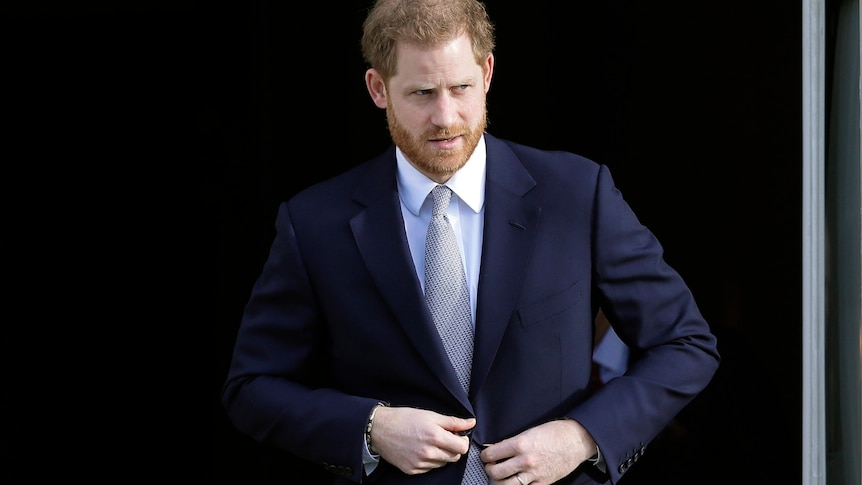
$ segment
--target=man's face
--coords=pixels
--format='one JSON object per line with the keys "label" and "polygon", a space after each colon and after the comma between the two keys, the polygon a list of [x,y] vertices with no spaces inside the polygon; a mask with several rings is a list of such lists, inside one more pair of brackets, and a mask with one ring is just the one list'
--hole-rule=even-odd
{"label": "man's face", "polygon": [[379,97],[372,96],[378,106],[386,108],[390,133],[394,142],[417,169],[436,181],[443,182],[464,165],[476,146],[487,124],[486,95],[489,88],[493,65],[493,56],[489,56],[481,66],[475,62],[469,39],[465,34],[444,44],[430,48],[401,43],[397,49],[397,74],[393,76]]}

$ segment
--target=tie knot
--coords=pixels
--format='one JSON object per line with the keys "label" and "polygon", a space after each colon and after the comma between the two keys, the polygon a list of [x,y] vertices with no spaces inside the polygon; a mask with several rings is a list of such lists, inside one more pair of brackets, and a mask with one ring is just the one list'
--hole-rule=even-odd
{"label": "tie knot", "polygon": [[437,185],[432,191],[433,203],[432,212],[432,216],[437,216],[445,214],[449,204],[451,196],[451,189],[444,185]]}

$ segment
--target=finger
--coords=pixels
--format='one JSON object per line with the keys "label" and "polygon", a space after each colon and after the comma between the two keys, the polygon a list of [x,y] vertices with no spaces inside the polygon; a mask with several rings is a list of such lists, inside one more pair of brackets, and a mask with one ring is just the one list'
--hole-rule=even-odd
{"label": "finger", "polygon": [[446,429],[454,433],[465,435],[469,433],[476,425],[476,418],[460,418],[453,416],[447,416],[443,423],[441,425]]}
{"label": "finger", "polygon": [[461,458],[461,454],[449,451],[442,447],[427,447],[423,450],[418,452],[417,461],[412,465],[412,469],[417,473],[423,473],[433,469],[439,468],[448,464],[456,462]]}
{"label": "finger", "polygon": [[446,462],[450,463],[454,463],[460,460],[462,456],[467,452],[463,452],[449,451],[446,453],[448,453],[447,457],[444,463],[441,463],[441,466],[446,464]]}
{"label": "finger", "polygon": [[499,442],[501,443],[489,444],[479,446],[482,450],[480,454],[480,459],[485,463],[501,463],[515,456],[516,454],[514,448],[508,446],[503,442]]}
{"label": "finger", "polygon": [[465,454],[469,451],[470,437],[454,433],[448,433],[448,435],[443,443],[440,444],[441,449],[443,449],[454,454],[456,462],[461,457],[459,456]]}

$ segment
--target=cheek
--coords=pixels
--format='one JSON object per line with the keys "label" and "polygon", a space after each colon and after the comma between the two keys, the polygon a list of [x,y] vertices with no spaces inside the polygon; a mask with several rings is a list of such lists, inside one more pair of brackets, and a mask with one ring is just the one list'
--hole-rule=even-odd
{"label": "cheek", "polygon": [[462,110],[462,116],[463,116],[472,123],[482,118],[485,112],[485,95],[477,96],[469,100],[464,106]]}
{"label": "cheek", "polygon": [[399,105],[396,107],[390,108],[392,109],[400,124],[405,128],[411,131],[414,131],[424,126],[424,122],[427,118],[426,114],[419,108],[406,105]]}

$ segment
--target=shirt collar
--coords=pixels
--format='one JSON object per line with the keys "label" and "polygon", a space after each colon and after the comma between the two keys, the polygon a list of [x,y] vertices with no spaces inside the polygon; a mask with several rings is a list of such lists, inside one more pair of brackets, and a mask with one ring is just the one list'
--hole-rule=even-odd
{"label": "shirt collar", "polygon": [[[451,177],[445,184],[465,203],[476,213],[480,212],[484,204],[486,163],[486,149],[484,135],[482,135],[475,149],[464,166]],[[402,201],[410,212],[418,216],[423,203],[430,192],[437,184],[419,171],[409,163],[400,148],[396,147],[397,173],[398,190]]]}

